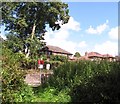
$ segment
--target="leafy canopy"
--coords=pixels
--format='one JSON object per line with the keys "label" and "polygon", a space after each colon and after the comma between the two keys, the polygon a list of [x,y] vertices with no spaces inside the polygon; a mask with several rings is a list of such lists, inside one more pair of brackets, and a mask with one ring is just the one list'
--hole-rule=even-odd
{"label": "leafy canopy", "polygon": [[[53,31],[56,30],[60,29],[60,25],[59,21],[61,21],[61,24],[64,24],[68,22],[69,18],[68,12],[69,14],[68,6],[67,4],[60,2],[3,2],[2,5],[2,24],[6,25],[5,26],[5,30],[9,32],[8,39],[9,48],[12,47],[17,47],[17,49],[19,49],[23,50],[23,48],[22,48],[24,44],[29,44],[30,47],[28,47],[32,56],[33,57],[36,53],[36,51],[40,48],[46,44],[40,40],[44,40],[44,36],[46,31],[46,26],[48,25]],[[16,39],[20,41],[19,42],[17,41],[16,40]],[[11,33],[11,36],[9,36],[10,35]],[[9,41],[10,43],[9,45]]]}
{"label": "leafy canopy", "polygon": [[57,21],[62,21],[62,24],[64,24],[68,22],[69,18],[68,11],[69,13],[68,6],[68,5],[64,3],[60,2],[13,2],[15,3],[9,2],[6,2],[2,3],[2,23],[5,23],[5,30],[9,31],[14,34],[23,39],[25,39],[31,34],[33,30],[33,26],[35,26],[34,34],[37,36],[40,36],[42,32],[43,34],[45,31],[46,24],[49,24],[49,27],[53,29],[51,30],[57,30],[61,27],[60,26],[57,22],[56,24]]}
{"label": "leafy canopy", "polygon": [[78,52],[76,52],[74,56],[78,58],[81,57],[80,53]]}

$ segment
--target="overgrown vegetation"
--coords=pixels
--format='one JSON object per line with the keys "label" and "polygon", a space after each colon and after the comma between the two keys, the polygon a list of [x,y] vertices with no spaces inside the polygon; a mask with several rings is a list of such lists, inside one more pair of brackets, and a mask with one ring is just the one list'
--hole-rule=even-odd
{"label": "overgrown vegetation", "polygon": [[[50,70],[51,68],[52,70],[61,65],[67,62],[68,62],[68,58],[66,56],[58,55],[50,55],[48,56],[44,54],[43,53],[40,57],[44,60],[44,69],[47,67],[45,65],[49,63],[51,66]],[[38,59],[40,59],[39,57]],[[36,61],[37,63],[37,60]]]}
{"label": "overgrown vegetation", "polygon": [[[24,78],[26,74],[26,70],[30,69],[36,66],[37,59],[39,58],[39,49],[45,44],[40,40],[44,40],[44,35],[47,24],[53,30],[60,30],[60,23],[56,24],[57,21],[62,21],[62,25],[63,24],[67,23],[69,19],[69,14],[68,5],[64,3],[60,2],[56,3],[52,2],[37,2],[39,3],[33,2],[29,3],[25,2],[20,2],[12,3],[4,2],[1,7],[2,11],[2,23],[5,24],[5,30],[9,31],[9,34],[7,35],[7,39],[2,46],[2,56],[0,56],[0,59],[2,59],[2,69],[1,73],[2,77],[0,79],[2,82],[2,103],[17,102],[90,102],[100,104],[112,102],[118,104],[120,103],[120,62],[96,61],[90,61],[68,62],[66,57],[58,56],[51,56],[50,62],[53,66],[54,73],[44,84],[39,87],[35,88],[31,87],[24,83]],[[25,48],[22,47],[26,44],[29,51],[30,50],[29,57],[26,58],[28,52],[25,54]],[[76,53],[76,57],[81,55]],[[47,59],[45,55],[43,59]]]}
{"label": "overgrown vegetation", "polygon": [[2,69],[1,73],[2,77],[2,102],[4,103],[11,102],[15,102],[19,101],[23,102],[27,101],[31,101],[33,91],[32,90],[29,86],[25,84],[24,79],[25,74],[26,74],[25,70],[24,70],[20,67],[21,65],[21,63],[20,63],[23,58],[23,56],[22,55],[17,53],[15,54],[10,50],[8,49],[4,46],[3,45],[2,52]]}
{"label": "overgrown vegetation", "polygon": [[2,101],[5,102],[89,102],[101,104],[101,103],[112,102],[119,104],[120,100],[120,96],[119,98],[120,92],[120,63],[118,62],[114,62],[100,61],[96,62],[89,61],[71,62],[67,62],[54,69],[54,74],[50,77],[49,78],[47,82],[41,86],[33,89],[33,88],[29,86],[24,83],[25,69],[24,71],[21,67],[21,63],[20,63],[23,58],[24,57],[17,53],[15,54],[10,50],[4,47],[3,46],[2,68],[3,66],[2,75]]}
{"label": "overgrown vegetation", "polygon": [[84,61],[77,62],[79,63],[71,62],[67,63],[59,67],[54,70],[54,75],[50,77],[49,81],[47,82],[45,86],[50,86],[58,90],[58,91],[62,91],[64,89],[68,89],[70,90],[66,90],[67,95],[69,95],[71,99],[66,101],[75,102],[89,102],[101,104],[102,103],[106,103],[113,102],[119,104],[120,102],[120,96],[119,98],[120,92],[120,63],[118,62],[114,62],[102,61],[98,62]]}
{"label": "overgrown vegetation", "polygon": [[53,69],[67,62],[68,62],[68,58],[66,56],[56,55],[52,55],[51,54],[49,63],[51,64],[51,68]]}

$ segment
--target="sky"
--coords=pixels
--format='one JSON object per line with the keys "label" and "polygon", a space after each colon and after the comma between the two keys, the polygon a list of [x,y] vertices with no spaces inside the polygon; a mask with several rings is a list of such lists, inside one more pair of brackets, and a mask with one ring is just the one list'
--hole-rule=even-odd
{"label": "sky", "polygon": [[68,2],[70,19],[68,23],[61,26],[61,29],[54,32],[50,29],[47,29],[48,31],[45,36],[45,41],[50,45],[58,46],[74,54],[75,52],[79,52],[82,56],[83,54],[84,56],[85,52],[97,52],[101,54],[109,54],[114,55],[112,56],[118,55],[118,3],[116,2]]}
{"label": "sky", "polygon": [[[60,47],[73,54],[76,52],[79,52],[82,56],[86,53],[84,52],[97,52],[101,54],[110,54],[114,56],[118,54],[118,2],[67,2],[69,7],[69,12],[70,18],[67,24],[62,25],[60,30],[54,31],[54,32],[49,28],[47,26],[47,31],[45,37],[45,42],[47,42],[47,45],[51,45]],[[4,29],[2,28],[1,30],[4,35]],[[5,36],[1,34],[3,38],[4,37],[5,39]]]}

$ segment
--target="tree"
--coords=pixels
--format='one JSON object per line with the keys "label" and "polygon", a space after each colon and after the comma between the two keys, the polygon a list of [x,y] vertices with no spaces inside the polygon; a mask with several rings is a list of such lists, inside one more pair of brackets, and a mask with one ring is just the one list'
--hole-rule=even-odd
{"label": "tree", "polygon": [[80,53],[78,52],[76,52],[74,56],[78,58],[81,57]]}
{"label": "tree", "polygon": [[62,24],[64,24],[68,22],[69,18],[68,12],[69,14],[68,6],[67,4],[60,2],[13,2],[3,2],[2,5],[2,23],[5,24],[5,30],[10,32],[10,34],[11,34],[18,37],[23,43],[27,43],[28,42],[30,44],[31,48],[32,49],[37,47],[38,46],[34,47],[35,44],[39,44],[39,46],[43,47],[43,43],[40,42],[40,40],[44,40],[44,36],[46,31],[46,26],[48,25],[53,31],[56,30],[60,29],[60,25],[58,21],[61,21]]}

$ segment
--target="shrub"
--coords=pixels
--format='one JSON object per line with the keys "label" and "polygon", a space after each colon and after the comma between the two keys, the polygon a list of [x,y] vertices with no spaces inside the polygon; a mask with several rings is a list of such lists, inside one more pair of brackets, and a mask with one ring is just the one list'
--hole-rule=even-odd
{"label": "shrub", "polygon": [[68,92],[67,89],[62,89],[64,90],[59,91],[56,89],[52,87],[49,87],[45,88],[43,90],[43,88],[37,92],[36,97],[35,96],[34,102],[59,102],[57,103],[64,102],[70,102],[71,99],[67,92]]}
{"label": "shrub", "polygon": [[[30,101],[30,100],[32,96],[31,92],[33,91],[26,85],[24,81],[24,77],[26,73],[20,66],[22,65],[20,63],[21,59],[21,55],[17,53],[16,54],[12,53],[12,51],[4,47],[3,46],[2,53],[2,68],[3,68],[1,72],[2,76],[2,101],[3,103],[8,102],[6,103],[10,102],[23,101],[21,102],[26,101]],[[24,97],[23,95],[24,93]]]}
{"label": "shrub", "polygon": [[55,61],[66,62],[68,60],[67,57],[60,55],[51,55],[50,58],[51,61]]}
{"label": "shrub", "polygon": [[61,89],[70,88],[69,94],[70,94],[72,103],[73,102],[87,102],[98,103],[113,102],[117,103],[118,101],[120,104],[120,76],[120,63],[118,62],[99,61],[82,61],[78,62],[69,62],[64,64],[60,66],[54,70],[54,75],[50,77],[46,85],[51,86],[58,89],[59,91],[63,90]]}

